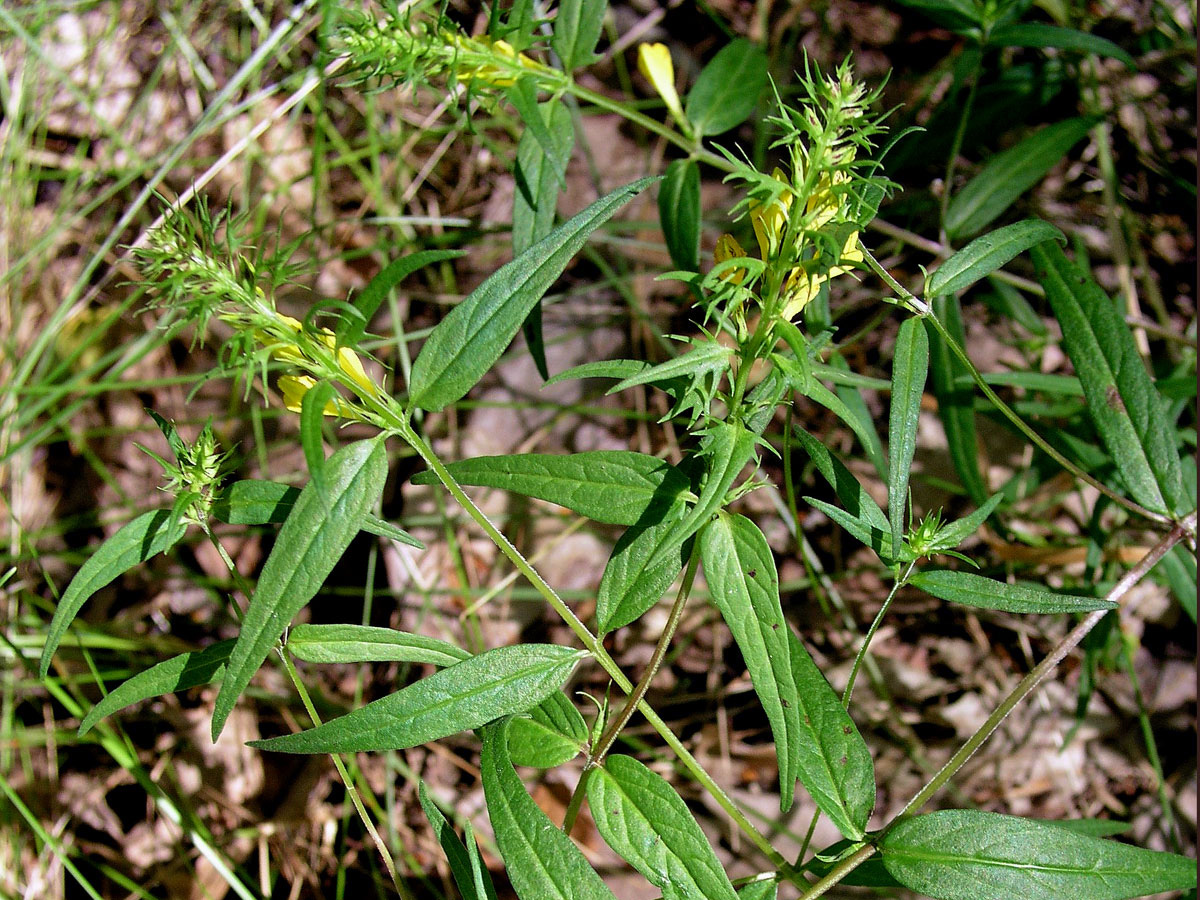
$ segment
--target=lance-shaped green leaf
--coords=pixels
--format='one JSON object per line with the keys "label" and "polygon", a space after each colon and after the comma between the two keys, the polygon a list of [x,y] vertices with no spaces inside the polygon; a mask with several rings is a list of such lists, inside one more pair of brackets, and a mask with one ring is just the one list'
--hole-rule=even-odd
{"label": "lance-shaped green leaf", "polygon": [[324,414],[327,404],[335,403],[336,392],[331,382],[322,379],[306,392],[302,398],[300,416],[300,439],[311,482],[318,491],[323,491],[324,479],[325,455],[323,435]]}
{"label": "lance-shaped green leaf", "polygon": [[714,851],[684,802],[668,782],[631,756],[610,755],[600,769],[593,771],[586,788],[589,805],[598,830],[610,846],[662,893],[665,900],[736,900],[737,895]]}
{"label": "lance-shaped green leaf", "polygon": [[324,492],[311,482],[302,490],[290,515],[282,526],[250,600],[223,684],[216,700],[212,726],[214,741],[219,734],[234,704],[297,612],[316,594],[360,528],[362,520],[382,492],[387,473],[387,458],[381,439],[353,443],[337,451],[325,462]]}
{"label": "lance-shaped green leaf", "polygon": [[821,442],[797,425],[792,429],[820,473],[835,491],[839,500],[850,515],[883,532],[890,531],[888,520],[879,506],[857,479],[835,455]]}
{"label": "lance-shaped green leaf", "polygon": [[757,436],[740,426],[719,422],[709,427],[700,455],[705,461],[706,469],[697,500],[689,512],[674,524],[646,565],[651,568],[672,555],[673,550],[697,532],[723,504],[727,493],[737,476],[753,456]]}
{"label": "lance-shaped green leaf", "polygon": [[837,695],[829,685],[804,646],[785,624],[790,646],[790,658],[800,703],[799,778],[817,805],[849,840],[861,840],[875,803],[875,776],[870,751]]}
{"label": "lance-shaped green leaf", "polygon": [[719,609],[739,648],[756,692],[771,725],[779,764],[781,810],[786,812],[792,804],[796,784],[800,734],[800,705],[791,663],[786,624],[780,602],[777,570],[771,550],[759,528],[744,516],[720,512],[699,534],[699,549],[712,600]]}
{"label": "lance-shaped green leaf", "polygon": [[223,677],[228,658],[234,644],[232,639],[217,643],[201,651],[185,652],[162,662],[128,679],[98,702],[81,721],[78,731],[79,736],[86,734],[102,719],[139,701],[217,681]]}
{"label": "lance-shaped green leaf", "polygon": [[608,394],[613,394],[637,385],[661,382],[680,377],[694,379],[713,372],[729,369],[732,351],[715,341],[706,340],[698,343],[695,348],[675,358],[643,370],[624,379],[609,389]]}
{"label": "lance-shaped green leaf", "polygon": [[619,359],[596,361],[579,365],[559,373],[546,381],[545,388],[564,381],[588,378],[610,378],[619,381],[650,368],[651,364],[642,360]]}
{"label": "lance-shaped green leaf", "polygon": [[[280,524],[287,519],[300,495],[300,488],[276,482],[261,480],[247,479],[233,483],[221,491],[214,500],[211,513],[219,521],[236,525]],[[375,535],[395,540],[424,550],[424,544],[398,527],[377,517],[373,514],[367,513],[360,524],[361,530]]]}
{"label": "lance-shaped green leaf", "polygon": [[1003,582],[966,572],[943,570],[915,573],[909,583],[943,600],[977,608],[1000,610],[1015,613],[1072,613],[1116,608],[1116,603],[1103,599],[1057,593],[1045,590]]}
{"label": "lance-shaped green leaf", "polygon": [[541,768],[553,768],[572,759],[586,748],[588,737],[587,726],[578,710],[562,692],[554,692],[526,716],[513,717],[509,729],[509,750],[513,764]]}
{"label": "lance-shaped green leaf", "polygon": [[503,720],[484,728],[480,765],[486,804],[498,848],[506,866],[509,879],[520,900],[615,900],[614,896],[569,837],[552,823],[527,793],[510,760],[507,747],[509,720]]}
{"label": "lance-shaped green leaf", "polygon": [[443,669],[400,690],[310,730],[251,743],[259,749],[293,753],[331,753],[404,749],[479,727],[499,717],[528,711],[563,686],[583,654],[571,648],[544,644],[528,644],[493,649]]}
{"label": "lance-shaped green leaf", "polygon": [[[565,184],[564,177],[574,141],[574,135],[570,109],[560,101],[552,100],[536,105],[537,115],[544,120],[545,132],[525,129],[518,144],[514,175],[516,183],[513,200],[512,227],[513,256],[518,256],[553,230],[560,185]],[[548,378],[542,327],[542,303],[537,301],[522,326],[527,346],[543,380]],[[549,150],[539,142],[539,134],[549,142]]]}
{"label": "lance-shaped green leaf", "polygon": [[1000,228],[976,239],[947,259],[926,281],[925,298],[960,292],[1001,267],[1023,252],[1045,241],[1056,240],[1065,243],[1065,238],[1059,229],[1041,220],[1029,219]]}
{"label": "lance-shaped green leaf", "polygon": [[698,165],[691,159],[674,160],[667,168],[663,181],[660,186],[657,200],[661,224],[667,248],[673,263],[679,269],[691,272],[698,271],[701,216],[700,180]]}
{"label": "lance-shaped green leaf", "polygon": [[1033,258],[1049,302],[1062,328],[1064,346],[1083,388],[1089,412],[1133,499],[1153,512],[1185,513],[1194,507],[1195,498],[1183,490],[1179,455],[1162,405],[1134,343],[1131,332],[1106,294],[1091,278],[1068,260],[1056,245],[1048,244],[1034,248]]}
{"label": "lance-shaped green leaf", "polygon": [[688,94],[685,112],[698,137],[723,133],[745,121],[754,110],[760,95],[768,80],[768,61],[765,52],[757,45],[744,38],[737,38],[721,49],[703,69]]}
{"label": "lance-shaped green leaf", "polygon": [[778,882],[772,879],[757,880],[743,885],[737,889],[738,900],[776,900],[778,887]]}
{"label": "lance-shaped green leaf", "polygon": [[385,662],[425,663],[443,667],[452,665],[470,657],[470,653],[448,642],[427,636],[399,631],[389,628],[352,624],[299,624],[289,630],[286,647],[297,658],[307,662],[322,664],[340,663]]}
{"label": "lance-shaped green leaf", "polygon": [[[674,544],[674,528],[686,513],[686,507],[681,503],[671,509],[661,522],[653,525],[630,527],[618,540],[606,565],[597,594],[596,619],[598,633],[604,634],[634,621],[659,601],[678,575],[683,565],[686,542]],[[659,549],[668,547],[673,551],[659,557]]]}
{"label": "lance-shaped green leaf", "polygon": [[422,410],[437,411],[465,395],[502,354],[537,301],[547,292],[593,231],[611,218],[624,204],[656,179],[642,178],[603,197],[557,228],[488,278],[450,312],[432,332],[413,365],[410,386],[410,401]]}
{"label": "lance-shaped green leaf", "polygon": [[1116,842],[1074,833],[1067,829],[1027,819],[974,810],[943,810],[905,820],[886,833],[881,845],[883,861],[889,872],[906,887],[939,900],[978,900],[983,897],[1027,897],[1042,900],[1121,900],[1174,890],[1184,890],[1196,886],[1196,861],[1186,857],[1151,851]]}
{"label": "lance-shaped green leaf", "polygon": [[497,895],[490,875],[483,863],[469,823],[467,825],[466,842],[460,839],[450,824],[430,796],[424,781],[418,780],[418,799],[435,835],[447,858],[451,872],[463,900],[496,900]]}
{"label": "lance-shaped green leaf", "polygon": [[935,551],[948,550],[956,547],[964,540],[975,532],[991,514],[999,504],[1004,496],[1002,492],[998,492],[986,501],[981,507],[962,519],[949,523],[941,528],[928,543],[928,549]]}
{"label": "lance-shaped green leaf", "polygon": [[902,544],[898,552],[893,552],[890,533],[886,528],[881,528],[864,519],[855,517],[843,509],[813,497],[805,496],[804,501],[816,509],[824,513],[862,543],[871,548],[884,563],[890,565],[897,562],[906,562],[915,559],[913,552],[907,545]]}
{"label": "lance-shaped green leaf", "polygon": [[889,448],[888,511],[893,548],[900,546],[903,533],[910,471],[915,451],[921,400],[928,371],[928,339],[922,320],[911,316],[902,323],[897,339],[893,363],[891,406],[889,417]]}
{"label": "lance-shaped green leaf", "polygon": [[462,250],[427,250],[407,255],[393,261],[383,268],[350,302],[356,314],[346,314],[340,319],[336,330],[338,346],[356,347],[361,340],[371,319],[390,291],[409,275],[421,268],[434,263],[460,257],[466,252]]}
{"label": "lance-shaped green leaf", "polygon": [[[983,504],[988,490],[979,462],[979,450],[975,421],[974,398],[975,385],[969,378],[966,368],[931,322],[927,319],[926,324],[930,350],[930,385],[938,403],[938,414],[943,426],[951,459],[962,483],[972,500]],[[958,297],[951,294],[941,294],[930,299],[933,310],[952,339],[960,345],[965,344]],[[959,380],[961,375],[966,377],[965,383]]]}
{"label": "lance-shaped green leaf", "polygon": [[563,0],[559,3],[550,43],[552,51],[559,56],[564,72],[570,72],[577,68],[591,64],[598,58],[594,52],[603,26],[603,19],[607,4],[604,0]]}
{"label": "lance-shaped green leaf", "polygon": [[1000,47],[1054,48],[1106,56],[1118,59],[1131,71],[1135,71],[1137,67],[1136,61],[1129,53],[1110,40],[1072,28],[1043,23],[1018,23],[993,28],[988,36],[988,44]]}
{"label": "lance-shaped green leaf", "polygon": [[[567,455],[531,454],[479,457],[451,463],[447,467],[459,485],[494,487],[552,502],[596,521],[622,525],[648,524],[659,520],[689,486],[688,479],[673,465],[650,455],[627,451],[588,451]],[[413,478],[413,484],[432,484],[438,481],[432,472],[421,472]]]}
{"label": "lance-shaped green leaf", "polygon": [[1099,120],[1093,117],[1078,117],[1049,125],[1011,148],[995,155],[984,167],[951,201],[946,214],[945,227],[951,237],[967,236],[979,232],[1001,214],[1019,197],[1042,178],[1088,131]]}
{"label": "lance-shaped green leaf", "polygon": [[135,566],[171,548],[183,537],[187,526],[167,510],[154,510],[143,514],[129,522],[98,547],[75,575],[60,599],[49,627],[39,665],[39,678],[46,678],[51,659],[71,623],[83,605],[92,595]]}

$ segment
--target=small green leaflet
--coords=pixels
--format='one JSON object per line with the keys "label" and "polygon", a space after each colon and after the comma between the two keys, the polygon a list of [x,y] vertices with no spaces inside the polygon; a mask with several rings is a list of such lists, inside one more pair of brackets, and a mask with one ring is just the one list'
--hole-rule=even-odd
{"label": "small green leaflet", "polygon": [[1183,490],[1179,454],[1160,399],[1134,343],[1131,332],[1101,287],[1067,259],[1056,245],[1048,244],[1034,248],[1033,258],[1049,302],[1062,328],[1063,344],[1083,388],[1089,412],[1133,499],[1154,512],[1183,514],[1194,508],[1196,498]]}
{"label": "small green leaflet", "polygon": [[940,529],[929,543],[930,549],[937,551],[953,549],[974,533],[992,513],[1002,500],[1004,496],[1002,492],[997,492],[978,509],[969,515],[959,520],[947,524]]}
{"label": "small green leaflet", "polygon": [[1003,266],[1021,253],[1045,241],[1056,240],[1065,243],[1065,238],[1059,229],[1039,219],[1028,219],[1001,228],[977,238],[952,256],[927,278],[925,293],[926,300],[939,295],[960,292]]}
{"label": "small green leaflet", "polygon": [[902,322],[896,344],[893,365],[891,407],[889,416],[888,507],[892,547],[901,547],[908,496],[908,486],[912,462],[916,446],[921,400],[928,371],[929,348],[927,335],[921,318],[911,317]]}
{"label": "small green leaflet", "polygon": [[232,639],[217,643],[201,651],[186,652],[164,661],[128,679],[98,702],[81,721],[77,734],[82,737],[103,718],[142,700],[220,680],[223,676],[227,661],[234,644]]}
{"label": "small green leaflet", "polygon": [[568,761],[586,749],[588,734],[586,723],[578,710],[563,693],[556,691],[526,716],[513,716],[509,728],[509,751],[514,764],[539,768],[552,768]]}
{"label": "small green leaflet", "polygon": [[[653,456],[629,451],[588,451],[568,455],[524,454],[472,458],[448,464],[448,471],[460,485],[495,487],[552,502],[596,521],[625,525],[648,525],[661,520],[666,512],[689,487],[688,479],[674,466]],[[428,470],[413,477],[413,484],[432,484],[438,481]]]}
{"label": "small green leaflet", "polygon": [[967,572],[942,570],[915,573],[909,583],[943,600],[977,608],[998,610],[1015,613],[1073,613],[1116,608],[1117,604],[1107,600],[1056,593],[1044,590],[1001,582]]}
{"label": "small green leaflet", "polygon": [[527,711],[561,688],[582,656],[581,651],[553,645],[529,644],[493,649],[443,669],[400,690],[310,730],[266,740],[252,742],[251,746],[266,750],[294,753],[329,753],[404,749],[479,727],[499,717]]}
{"label": "small green leaflet", "polygon": [[890,532],[888,520],[877,503],[841,461],[819,440],[796,424],[793,431],[820,473],[835,491],[845,510],[855,519],[863,521],[867,526],[885,532]]}
{"label": "small green leaflet", "polygon": [[609,755],[602,768],[592,772],[586,787],[589,805],[598,830],[611,847],[662,892],[664,900],[738,900],[735,891],[711,846],[685,804],[668,782],[631,756]]}
{"label": "small green leaflet", "polygon": [[864,740],[836,694],[825,679],[806,649],[786,625],[793,675],[800,702],[801,730],[799,742],[799,777],[820,810],[851,840],[861,840],[875,803],[875,780],[872,758]]}
{"label": "small green leaflet", "polygon": [[568,836],[555,827],[527,793],[510,760],[507,749],[509,720],[505,719],[486,727],[483,731],[481,766],[485,800],[498,848],[507,868],[509,879],[520,900],[615,900],[614,896]]}
{"label": "small green leaflet", "polygon": [[1196,886],[1196,860],[1072,832],[1068,829],[1038,821],[973,810],[946,810],[906,819],[887,832],[881,844],[883,862],[891,874],[906,887],[938,900],[977,900],[984,897],[1025,897],[1040,900],[1123,900],[1168,891],[1181,891]]}
{"label": "small green leaflet", "polygon": [[211,733],[215,741],[236,701],[297,612],[312,599],[360,529],[361,522],[381,494],[387,474],[387,456],[381,439],[353,443],[337,451],[326,461],[323,491],[310,482],[301,492],[291,512],[281,528],[251,598],[215,706]]}
{"label": "small green leaflet", "polygon": [[616,393],[637,385],[662,382],[679,377],[695,379],[707,374],[725,370],[729,368],[732,351],[714,340],[694,341],[695,348],[675,358],[648,368],[626,378],[608,390],[608,394]]}
{"label": "small green leaflet", "polygon": [[765,51],[745,38],[736,38],[721,49],[703,69],[688,94],[685,112],[698,137],[721,134],[742,123],[751,115],[768,80],[768,61]]}
{"label": "small green leaflet", "polygon": [[625,359],[604,360],[581,364],[559,373],[546,381],[545,387],[569,380],[589,378],[608,378],[619,380],[627,378],[649,368],[651,364],[645,361]]}
{"label": "small green leaflet", "polygon": [[699,270],[699,250],[701,219],[701,202],[699,168],[692,159],[680,159],[672,162],[667,168],[663,181],[660,186],[657,200],[661,224],[667,248],[673,263],[680,270],[694,272]]}
{"label": "small green leaflet", "polygon": [[882,529],[850,514],[843,509],[813,497],[805,496],[803,500],[816,509],[822,512],[856,538],[875,552],[882,562],[889,565],[899,562],[907,562],[915,558],[911,550],[905,545],[901,545],[899,553],[893,552],[890,533],[886,528]]}
{"label": "small green leaflet", "polygon": [[502,354],[534,306],[559,277],[572,257],[580,250],[591,233],[611,218],[626,202],[657,179],[643,178],[605,196],[560,226],[489,277],[450,312],[432,332],[413,365],[410,386],[410,402],[422,409],[435,412],[464,396]]}
{"label": "small green leaflet", "polygon": [[756,692],[771,725],[779,763],[781,811],[787,812],[792,803],[796,784],[800,734],[800,705],[792,669],[786,624],[780,603],[777,571],[772,552],[761,531],[747,518],[722,511],[699,534],[699,549],[712,600],[720,611],[740,650]]}
{"label": "small green leaflet", "polygon": [[483,863],[469,823],[467,825],[466,844],[460,839],[430,796],[424,781],[418,780],[418,799],[439,843],[447,857],[454,880],[464,900],[496,900],[497,895],[489,873]]}
{"label": "small green leaflet", "polygon": [[1011,148],[995,155],[984,167],[952,200],[947,211],[945,226],[951,238],[969,236],[980,231],[1006,210],[1010,205],[1043,177],[1100,120],[1093,117],[1078,117],[1049,125]]}
{"label": "small green leaflet", "polygon": [[48,629],[39,665],[39,678],[44,679],[48,673],[51,659],[71,623],[83,605],[92,595],[135,566],[171,548],[183,537],[187,527],[167,510],[154,510],[143,514],[129,522],[98,547],[75,575],[60,599]]}
{"label": "small green leaflet", "polygon": [[295,657],[304,661],[319,664],[373,662],[402,662],[430,664],[445,667],[469,658],[471,654],[448,642],[422,635],[403,632],[387,628],[353,624],[299,624],[289,630],[286,646]]}
{"label": "small green leaflet", "polygon": [[[603,573],[597,596],[596,625],[598,633],[604,634],[634,621],[659,601],[678,575],[683,565],[686,541],[668,544],[674,541],[675,526],[684,518],[686,508],[681,502],[659,523],[646,527],[632,526],[618,539]],[[673,552],[660,554],[659,549],[667,547]]]}

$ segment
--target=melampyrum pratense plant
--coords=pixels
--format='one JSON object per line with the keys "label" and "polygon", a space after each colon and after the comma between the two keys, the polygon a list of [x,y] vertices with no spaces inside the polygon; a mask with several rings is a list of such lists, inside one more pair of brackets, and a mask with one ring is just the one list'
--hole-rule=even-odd
{"label": "melampyrum pratense plant", "polygon": [[[1093,821],[1049,823],[970,809],[920,812],[1019,701],[1180,541],[1194,541],[1195,515],[1171,424],[1127,328],[1099,287],[1061,252],[1059,229],[1039,220],[1020,221],[974,239],[927,276],[920,297],[905,289],[873,256],[863,233],[891,185],[881,171],[883,118],[847,63],[826,74],[807,64],[787,100],[772,88],[775,167],[761,172],[738,150],[703,143],[746,120],[768,83],[764,53],[743,39],[721,50],[681,100],[666,47],[640,46],[638,66],[665,104],[669,125],[580,85],[572,73],[594,61],[605,5],[594,0],[562,0],[551,24],[535,17],[531,2],[492,14],[488,36],[469,37],[443,18],[417,11],[351,19],[341,45],[360,77],[459,86],[480,103],[510,103],[526,126],[516,152],[512,259],[454,307],[424,342],[405,385],[382,379],[361,344],[386,293],[417,268],[456,256],[455,250],[403,254],[351,300],[317,304],[301,322],[276,310],[273,291],[287,276],[286,252],[269,257],[239,242],[237,220],[198,211],[171,215],[139,253],[144,273],[157,281],[161,305],[192,319],[201,335],[215,318],[232,333],[221,356],[225,367],[297,415],[309,479],[303,489],[255,479],[225,483],[222,453],[207,427],[191,445],[156,415],[176,459],[160,459],[174,504],[131,521],[88,560],[60,599],[40,660],[43,678],[72,619],[89,596],[130,567],[174,546],[193,525],[218,547],[247,599],[237,638],[167,660],[113,688],[82,720],[80,732],[137,700],[203,683],[220,683],[211,724],[215,738],[261,664],[277,655],[304,703],[313,728],[253,743],[267,752],[332,754],[403,749],[478,728],[487,811],[510,881],[523,900],[612,898],[570,836],[584,802],[606,842],[666,898],[774,897],[780,882],[814,898],[842,880],[891,885],[937,897],[1126,898],[1195,885],[1193,861],[1104,839]],[[543,372],[538,304],[586,240],[636,195],[656,183],[663,230],[679,279],[694,302],[694,332],[668,361],[594,360],[554,378],[610,378],[614,393],[641,385],[665,392],[688,449],[681,465],[632,451],[513,455],[444,462],[430,449],[422,418],[460,400],[486,374],[523,327]],[[912,517],[908,482],[932,344],[1028,440],[1161,538],[1105,595],[1076,595],[999,580],[941,564],[949,557],[977,565],[954,548],[1013,499],[1004,491],[976,496],[977,510],[959,521]],[[877,793],[871,755],[853,717],[852,692],[872,639],[898,591],[907,585],[950,603],[1014,613],[1077,615],[1081,620],[896,817],[868,831]],[[472,654],[442,640],[361,625],[288,625],[319,589],[359,530],[419,546],[414,538],[373,514],[388,472],[388,444],[414,450],[428,468],[414,480],[442,486],[572,630],[579,645],[523,644]],[[845,838],[833,846],[785,860],[645,700],[647,688],[670,648],[699,568],[748,669],[775,740],[781,811],[790,809],[798,782]],[[939,305],[1030,250],[1111,468],[1103,480],[1085,472],[1004,403],[970,361]],[[738,498],[767,484],[758,463],[767,455],[783,455],[787,503],[810,503],[875,551],[892,590],[861,640],[845,692],[836,695],[784,614],[773,553],[757,523],[731,508]],[[604,570],[592,621],[584,622],[461,487],[490,486],[557,503],[585,517],[626,528]],[[867,420],[822,382],[854,384],[854,374],[831,366],[830,282],[874,274],[901,322],[893,358],[886,455]],[[621,187],[558,225],[554,206],[574,140],[572,109],[601,106],[665,138],[685,152],[664,174]],[[687,775],[719,804],[766,861],[761,875],[735,887],[675,787],[635,757],[611,752],[634,714],[649,722]],[[292,662],[313,662],[407,661],[440,667],[434,674],[322,724]],[[797,392],[835,413],[859,436],[889,487],[887,509],[880,508],[838,456],[790,418],[781,436],[768,429]],[[714,167],[742,192],[729,222],[747,224],[748,252],[732,233],[720,237],[712,265],[700,262],[700,166]],[[647,667],[635,683],[604,648],[603,636],[640,618],[674,587],[674,604]],[[470,829],[461,840],[420,785],[420,796],[464,898],[496,896]],[[561,830],[535,805],[513,766],[556,767],[583,755],[583,769]],[[255,585],[241,580],[209,524],[281,526]],[[580,666],[600,666],[612,683],[589,724],[563,689]],[[840,503],[797,498],[786,461],[798,443]],[[376,431],[326,456],[322,425],[327,416]],[[346,784],[368,829],[377,834],[350,781]]]}

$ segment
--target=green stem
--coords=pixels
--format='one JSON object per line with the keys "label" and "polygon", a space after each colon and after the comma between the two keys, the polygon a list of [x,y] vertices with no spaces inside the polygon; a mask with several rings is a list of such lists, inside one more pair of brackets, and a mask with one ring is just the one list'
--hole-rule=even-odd
{"label": "green stem", "polygon": [[891,590],[871,624],[856,655],[842,698],[842,705],[848,709],[857,677],[863,662],[867,656],[870,643],[877,632],[899,589],[906,584],[916,565],[915,561],[910,564],[904,575],[896,579]]}
{"label": "green stem", "polygon": [[666,625],[657,642],[651,658],[644,673],[618,714],[609,724],[593,748],[570,801],[564,821],[563,832],[570,834],[581,806],[586,783],[592,770],[602,765],[605,757],[645,696],[664,659],[680,621],[694,582],[699,560],[698,542],[694,542],[682,582],[669,614]]}

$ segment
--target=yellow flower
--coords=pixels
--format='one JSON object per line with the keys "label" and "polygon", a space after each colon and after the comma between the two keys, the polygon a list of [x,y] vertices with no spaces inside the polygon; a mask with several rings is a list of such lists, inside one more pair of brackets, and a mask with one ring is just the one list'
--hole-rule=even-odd
{"label": "yellow flower", "polygon": [[[745,257],[746,253],[737,240],[731,234],[723,234],[718,240],[714,253],[714,261],[718,264],[734,258]],[[719,276],[722,280],[729,281],[735,284],[741,284],[747,271],[743,268],[737,267],[726,271]]]}
{"label": "yellow flower", "polygon": [[[333,332],[325,327],[315,336],[331,351],[336,351],[337,364],[343,373],[367,394],[377,394],[379,389],[366,374],[360,358],[354,351],[346,347],[336,348],[336,338]],[[305,364],[306,360],[298,347],[294,344],[280,344],[273,345],[271,352],[272,356],[279,361],[299,365]],[[287,315],[278,315],[279,320],[296,333],[300,333],[303,327],[301,322]],[[260,340],[266,341],[260,333]]]}
{"label": "yellow flower", "polygon": [[[278,385],[283,397],[285,407],[290,411],[299,413],[302,408],[303,397],[316,385],[316,380],[307,375],[284,375],[279,378]],[[323,412],[326,416],[338,416],[343,415],[341,402],[336,399],[332,399],[326,403]]]}
{"label": "yellow flower", "polygon": [[485,36],[477,38],[467,38],[459,34],[449,35],[449,40],[464,57],[462,62],[457,68],[458,77],[464,81],[480,81],[494,87],[505,88],[513,85],[516,79],[506,67],[485,61],[474,63],[467,61],[472,58],[489,55],[516,62],[521,68],[531,70],[544,69],[542,65],[523,53],[517,53],[510,43],[502,40],[492,40]]}
{"label": "yellow flower", "polygon": [[[765,207],[756,201],[751,201],[749,211],[751,222],[759,245],[761,256],[766,262],[779,252],[779,242],[787,226],[792,201],[794,196],[790,188],[785,187],[777,198],[767,203]],[[772,174],[773,178],[783,184],[788,184],[786,176],[779,168],[775,168]]]}
{"label": "yellow flower", "polygon": [[674,69],[669,49],[663,43],[643,43],[638,46],[638,69],[664,101],[672,116],[681,127],[687,130],[686,120],[675,85]]}

